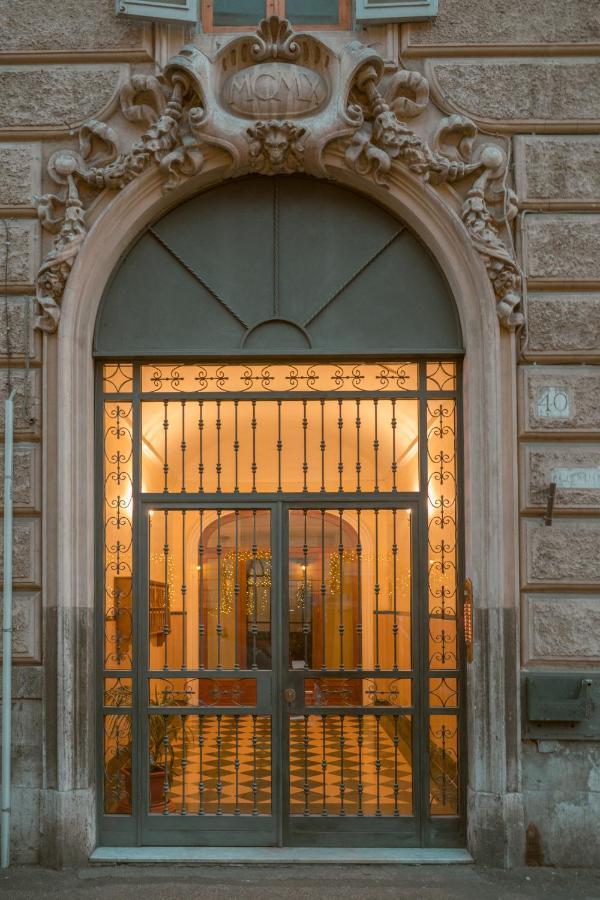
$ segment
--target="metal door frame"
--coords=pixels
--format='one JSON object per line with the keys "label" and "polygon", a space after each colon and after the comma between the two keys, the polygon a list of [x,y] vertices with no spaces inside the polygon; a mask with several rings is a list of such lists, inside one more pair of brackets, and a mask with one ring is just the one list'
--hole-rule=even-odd
{"label": "metal door frame", "polygon": [[[413,732],[413,817],[390,818],[400,833],[397,846],[462,847],[466,843],[467,727],[467,695],[461,589],[464,579],[464,524],[462,378],[461,359],[452,353],[440,355],[402,355],[402,360],[419,362],[419,385],[417,391],[401,391],[402,397],[419,399],[419,491],[371,494],[261,494],[143,494],[139,491],[141,467],[141,409],[140,366],[149,362],[143,359],[119,359],[135,366],[132,395],[134,500],[139,510],[133,529],[133,575],[139,597],[144,597],[144,571],[142,567],[142,510],[163,508],[176,509],[216,508],[225,509],[271,509],[272,554],[278,553],[281,563],[272,569],[287,591],[288,552],[288,510],[296,508],[414,508],[412,528],[418,526],[412,554],[418,553],[418,563],[413,572],[413,621],[414,683],[420,686],[420,698],[413,697],[414,719],[419,725]],[[428,639],[427,564],[428,528],[426,483],[422,483],[427,462],[426,432],[427,400],[441,396],[456,399],[457,581],[457,674],[459,697],[457,719],[459,731],[458,753],[459,815],[432,817],[429,812],[429,759],[426,720],[429,713],[428,690]],[[146,621],[146,605],[137,609],[132,636],[134,651],[134,702],[131,710],[134,747],[132,754],[133,805],[131,815],[112,815],[103,813],[103,715],[112,711],[104,706],[104,604],[102,574],[98,584],[99,601],[96,605],[96,656],[97,739],[98,831],[100,843],[122,846],[173,844],[172,834],[177,833],[177,846],[199,845],[198,832],[172,828],[176,819],[199,821],[199,816],[169,816],[168,831],[156,830],[157,839],[149,840],[143,829],[143,808],[141,720],[145,709],[140,694],[142,679],[149,674],[142,669],[140,651],[143,645],[141,623]],[[279,820],[275,830],[275,845],[322,845],[323,833],[315,840],[296,841],[290,831],[285,803],[289,770],[284,766],[286,725],[281,697],[287,677],[288,630],[286,612],[278,626],[282,638],[278,654],[272,637],[272,724],[273,810]],[[455,391],[425,391],[425,369],[427,360],[437,361],[448,357],[457,365]],[[106,360],[98,360],[96,371],[96,461],[103,461],[103,402],[122,398],[103,393],[102,368]],[[97,465],[95,521],[98,529],[95,559],[96,571],[103,574],[103,465]],[[368,846],[367,829],[375,817],[356,818],[358,834],[363,830],[362,839],[352,843],[349,835],[339,834],[328,846]],[[309,354],[313,364],[356,358],[359,354],[327,355]],[[398,354],[360,354],[362,360],[396,360]],[[218,837],[228,831],[217,829],[214,841],[207,828],[207,846],[227,845]],[[232,816],[206,816],[206,823],[229,822]],[[272,597],[272,636],[280,613]],[[161,399],[185,399],[186,394],[160,394]],[[414,820],[413,833],[409,834],[400,825]],[[283,771],[280,779],[275,779],[276,756]],[[280,753],[274,752],[276,728],[281,746]],[[285,361],[285,357],[274,353],[269,362]],[[247,846],[268,846],[274,843],[253,841]],[[302,399],[302,393],[287,394],[286,399]],[[345,398],[344,392],[337,392],[330,398]],[[226,362],[237,362],[237,356],[230,355]],[[251,361],[264,361],[264,353]],[[254,826],[260,817],[250,817]],[[166,366],[170,359],[159,359]],[[374,845],[383,846],[379,838]],[[273,529],[278,518],[280,527]]]}

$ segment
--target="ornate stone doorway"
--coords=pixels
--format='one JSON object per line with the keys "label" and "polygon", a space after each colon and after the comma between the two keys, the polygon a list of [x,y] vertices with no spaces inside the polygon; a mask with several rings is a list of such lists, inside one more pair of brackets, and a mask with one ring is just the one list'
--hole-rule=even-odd
{"label": "ornate stone doorway", "polygon": [[[97,326],[99,443],[103,456],[101,512],[103,593],[99,601],[100,709],[100,826],[102,843],[375,846],[464,844],[462,636],[458,586],[460,574],[459,430],[460,338],[451,297],[431,258],[410,232],[378,208],[345,191],[301,179],[245,181],[201,195],[153,225],[123,262],[105,297]],[[304,279],[297,267],[310,258]]]}

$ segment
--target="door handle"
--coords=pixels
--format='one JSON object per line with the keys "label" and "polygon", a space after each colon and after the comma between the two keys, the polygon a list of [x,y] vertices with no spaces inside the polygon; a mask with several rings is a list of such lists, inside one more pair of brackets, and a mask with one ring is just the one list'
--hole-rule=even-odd
{"label": "door handle", "polygon": [[289,687],[284,690],[284,698],[287,703],[291,705],[296,699],[296,691],[293,687]]}

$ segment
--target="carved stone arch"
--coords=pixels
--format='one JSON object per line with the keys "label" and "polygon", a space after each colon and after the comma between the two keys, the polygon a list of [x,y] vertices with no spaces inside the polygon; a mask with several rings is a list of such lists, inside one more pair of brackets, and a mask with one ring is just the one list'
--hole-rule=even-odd
{"label": "carved stone arch", "polygon": [[[499,865],[517,861],[519,849],[507,845],[507,835],[517,831],[521,810],[517,769],[518,717],[508,719],[506,710],[518,703],[516,671],[516,559],[514,513],[516,502],[511,430],[514,420],[514,334],[499,330],[487,271],[459,220],[439,194],[407,169],[395,167],[386,186],[348,168],[339,153],[326,156],[326,173],[331,180],[376,201],[413,229],[436,259],[448,281],[458,306],[465,346],[464,399],[466,570],[475,586],[475,657],[468,674],[468,708],[476,711],[469,724],[468,846],[475,857]],[[226,181],[229,162],[216,147],[208,151],[202,171],[165,196],[161,171],[151,167],[115,197],[104,197],[95,209],[89,234],[75,260],[62,302],[62,316],[58,334],[45,335],[48,385],[56,385],[57,405],[46,422],[48,453],[56,468],[46,476],[46,534],[56,534],[56,546],[47,545],[47,554],[56,556],[56,571],[48,576],[49,636],[49,657],[55,660],[54,678],[48,677],[46,702],[56,708],[58,725],[43,801],[49,828],[45,841],[44,860],[60,864],[80,861],[95,845],[95,815],[93,631],[94,585],[94,400],[92,344],[98,308],[108,280],[126,250],[149,223],[190,196]]]}

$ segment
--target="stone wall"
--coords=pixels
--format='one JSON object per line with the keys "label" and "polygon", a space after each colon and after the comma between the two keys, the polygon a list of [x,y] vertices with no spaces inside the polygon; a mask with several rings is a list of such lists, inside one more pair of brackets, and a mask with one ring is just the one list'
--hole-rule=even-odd
{"label": "stone wall", "polygon": [[[398,26],[385,46],[401,50],[405,66],[421,70],[430,80],[432,97],[445,112],[469,115],[483,128],[505,135],[512,148],[512,174],[521,205],[515,231],[525,277],[526,327],[518,339],[519,447],[510,448],[518,458],[520,493],[521,665],[525,671],[600,667],[600,193],[600,6],[588,0],[533,0],[526,8],[517,0],[440,0],[440,13],[433,22]],[[115,17],[113,0],[68,0],[49,9],[45,0],[3,0],[4,27],[0,28],[0,221],[0,274],[3,270],[5,233],[8,241],[7,308],[0,308],[0,400],[11,385],[20,385],[16,408],[15,495],[14,724],[14,850],[17,861],[34,862],[40,853],[40,799],[43,786],[56,784],[54,667],[56,586],[54,560],[41,549],[53,544],[41,498],[52,492],[52,443],[48,438],[57,395],[48,362],[51,345],[33,332],[34,275],[51,238],[40,234],[33,198],[52,188],[42,168],[54,150],[74,139],[71,130],[87,118],[109,116],[121,83],[133,72],[152,72],[176,44],[182,31]],[[521,780],[513,790],[523,797],[525,826],[536,826],[541,861],[550,864],[600,864],[600,846],[589,839],[597,830],[600,797],[599,752],[597,742],[534,741],[522,743]],[[550,482],[557,483],[553,524],[546,527],[543,518]],[[518,862],[525,850],[524,833],[512,836]],[[381,44],[382,28],[359,36]]]}

